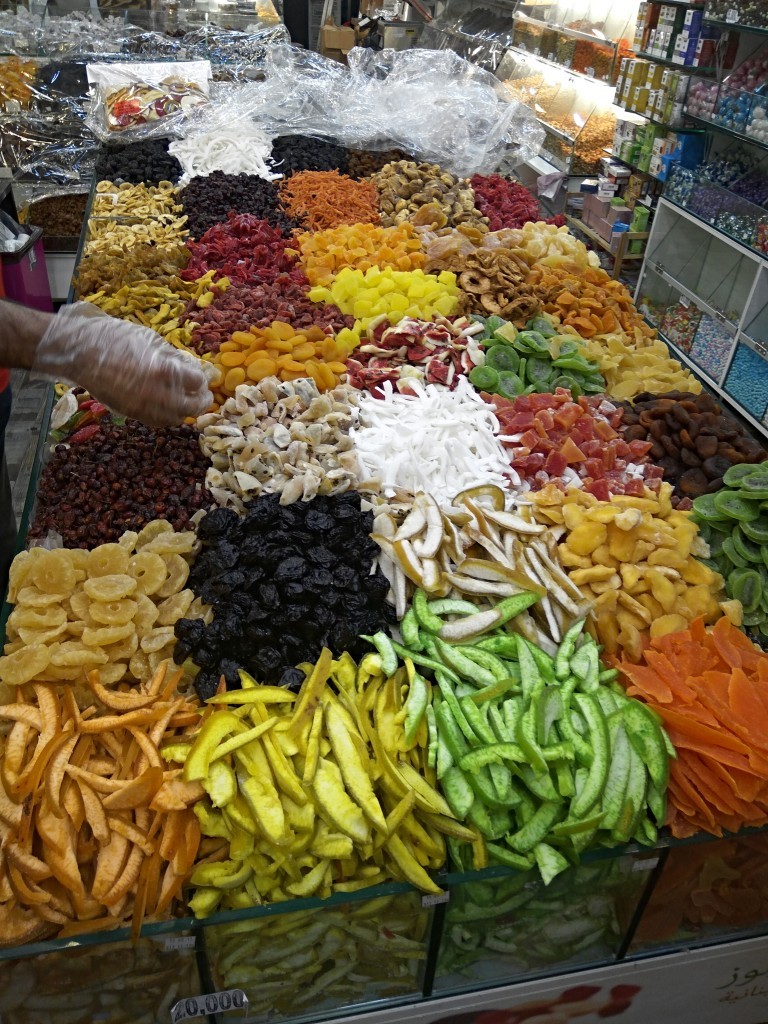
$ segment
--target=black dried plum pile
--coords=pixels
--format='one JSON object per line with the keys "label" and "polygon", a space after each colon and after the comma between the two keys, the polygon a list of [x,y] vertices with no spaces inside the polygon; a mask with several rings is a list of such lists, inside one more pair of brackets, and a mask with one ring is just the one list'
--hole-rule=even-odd
{"label": "black dried plum pile", "polygon": [[275,170],[287,177],[291,174],[306,171],[321,171],[338,170],[340,174],[346,174],[349,167],[349,150],[332,143],[309,136],[297,135],[275,137],[272,148],[272,158]]}
{"label": "black dried plum pile", "polygon": [[371,537],[373,513],[361,511],[360,495],[352,492],[335,497],[320,497],[281,507],[278,495],[263,496],[247,504],[244,519],[229,509],[216,509],[207,514],[197,528],[203,547],[190,573],[188,586],[214,609],[214,619],[208,626],[199,620],[181,619],[176,625],[175,661],[180,664],[190,658],[201,668],[195,685],[202,700],[214,694],[223,673],[229,689],[239,688],[238,669],[243,667],[261,682],[279,683],[296,690],[304,676],[293,667],[301,662],[314,662],[325,645],[337,656],[345,650],[360,658],[369,648],[358,636],[387,628],[393,616],[385,599],[390,585],[381,572],[369,572],[378,549]]}
{"label": "black dried plum pile", "polygon": [[254,175],[234,175],[216,171],[207,176],[192,178],[188,184],[180,193],[180,201],[188,218],[188,227],[193,238],[200,239],[210,227],[227,221],[229,212],[237,214],[249,214],[267,221],[269,225],[287,235],[299,226],[298,222],[288,217],[283,208],[279,196],[279,182],[266,180]]}
{"label": "black dried plum pile", "polygon": [[121,145],[107,146],[100,151],[97,159],[95,172],[96,180],[123,181],[138,184],[145,182],[156,184],[164,179],[176,183],[183,172],[177,158],[168,153],[169,139],[158,139]]}

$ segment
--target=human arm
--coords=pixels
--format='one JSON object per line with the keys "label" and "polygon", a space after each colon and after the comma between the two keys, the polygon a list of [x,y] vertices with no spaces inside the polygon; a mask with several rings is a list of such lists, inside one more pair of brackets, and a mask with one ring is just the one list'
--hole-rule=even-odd
{"label": "human arm", "polygon": [[198,362],[175,349],[150,329],[108,316],[90,303],[81,302],[62,307],[58,314],[52,315],[0,300],[0,365],[32,370],[52,378],[81,386],[114,411],[154,426],[178,424],[187,416],[197,416],[208,408],[212,400],[203,371]]}

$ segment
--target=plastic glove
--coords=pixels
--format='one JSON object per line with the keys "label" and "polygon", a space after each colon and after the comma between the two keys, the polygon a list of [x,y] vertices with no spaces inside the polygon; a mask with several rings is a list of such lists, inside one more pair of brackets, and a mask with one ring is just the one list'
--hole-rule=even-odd
{"label": "plastic glove", "polygon": [[196,417],[209,408],[213,400],[200,361],[176,349],[151,329],[109,316],[87,301],[61,307],[37,346],[33,371],[61,381],[85,387],[92,396],[120,415],[137,419],[150,426],[176,425],[186,417]]}

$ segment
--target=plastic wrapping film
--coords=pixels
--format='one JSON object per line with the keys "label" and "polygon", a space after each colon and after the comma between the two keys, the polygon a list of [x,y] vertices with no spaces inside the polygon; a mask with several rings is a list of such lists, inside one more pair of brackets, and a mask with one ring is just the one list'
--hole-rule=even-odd
{"label": "plastic wrapping film", "polygon": [[513,43],[513,23],[510,17],[483,5],[467,4],[465,0],[449,1],[443,12],[424,29],[420,37],[420,45],[425,48],[442,50],[450,48],[472,63],[494,73],[507,50]]}
{"label": "plastic wrapping film", "polygon": [[62,16],[52,15],[49,8],[42,18],[20,7],[15,11],[0,11],[0,53],[27,56],[56,56],[85,57],[118,55],[125,50],[127,40],[141,31],[117,17],[102,17],[99,13],[69,12]]}
{"label": "plastic wrapping film", "polygon": [[179,133],[188,113],[195,107],[208,102],[211,68],[209,61],[89,64],[87,72],[92,91],[92,99],[86,119],[87,127],[103,142],[116,141],[127,142],[167,137]]}
{"label": "plastic wrapping film", "polygon": [[248,116],[270,135],[303,134],[324,138],[349,148],[374,150],[403,149],[423,160],[434,161],[462,177],[494,171],[504,158],[509,167],[533,158],[543,142],[543,133],[529,108],[517,102],[492,74],[471,64],[453,52],[415,49],[406,51],[354,49],[348,55],[349,68],[313,52],[282,44],[268,50],[265,82],[215,88],[208,108],[192,112],[185,125],[184,133],[209,132]]}

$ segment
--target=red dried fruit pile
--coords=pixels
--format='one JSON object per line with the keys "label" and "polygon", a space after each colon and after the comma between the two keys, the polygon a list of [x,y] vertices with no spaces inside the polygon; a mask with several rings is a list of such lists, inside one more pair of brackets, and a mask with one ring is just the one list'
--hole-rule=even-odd
{"label": "red dried fruit pile", "polygon": [[290,274],[295,283],[302,283],[305,279],[296,257],[286,254],[286,239],[279,230],[270,226],[268,222],[248,214],[237,215],[230,213],[226,222],[210,227],[198,242],[189,241],[188,246],[192,254],[188,265],[181,275],[184,280],[193,281],[204,275],[208,270],[215,269],[217,278],[227,276],[231,281],[252,282],[274,281],[280,274]]}
{"label": "red dried fruit pile", "polygon": [[512,466],[534,491],[552,483],[560,487],[579,486],[600,500],[609,500],[612,494],[643,495],[645,486],[658,491],[663,471],[646,460],[651,443],[639,440],[626,442],[618,432],[624,411],[605,399],[582,396],[574,403],[568,390],[559,389],[554,393],[523,395],[513,400],[483,393],[484,399],[494,405],[500,423],[501,441],[509,451]]}
{"label": "red dried fruit pile", "polygon": [[520,228],[527,222],[541,220],[539,202],[525,187],[496,174],[486,176],[476,175],[471,178],[471,185],[475,193],[476,205],[483,215],[489,219],[489,231]]}
{"label": "red dried fruit pile", "polygon": [[275,320],[286,322],[299,331],[317,325],[327,332],[336,333],[343,328],[353,328],[355,318],[343,315],[335,305],[313,303],[307,296],[310,285],[305,277],[294,272],[290,274],[279,274],[274,280],[254,284],[235,283],[219,294],[209,306],[200,309],[191,301],[181,323],[195,323],[199,325],[192,335],[190,346],[200,355],[210,352],[218,352],[221,345],[236,331],[246,331],[252,326],[266,328]]}
{"label": "red dried fruit pile", "polygon": [[455,323],[440,317],[435,323],[405,318],[393,327],[386,320],[369,332],[369,337],[355,350],[354,357],[346,360],[350,384],[362,390],[374,391],[386,381],[391,381],[394,387],[401,391],[407,390],[407,381],[415,377],[428,383],[436,383],[455,388],[460,374],[469,372],[475,364],[467,350],[468,340],[460,331],[469,322],[465,320]]}

